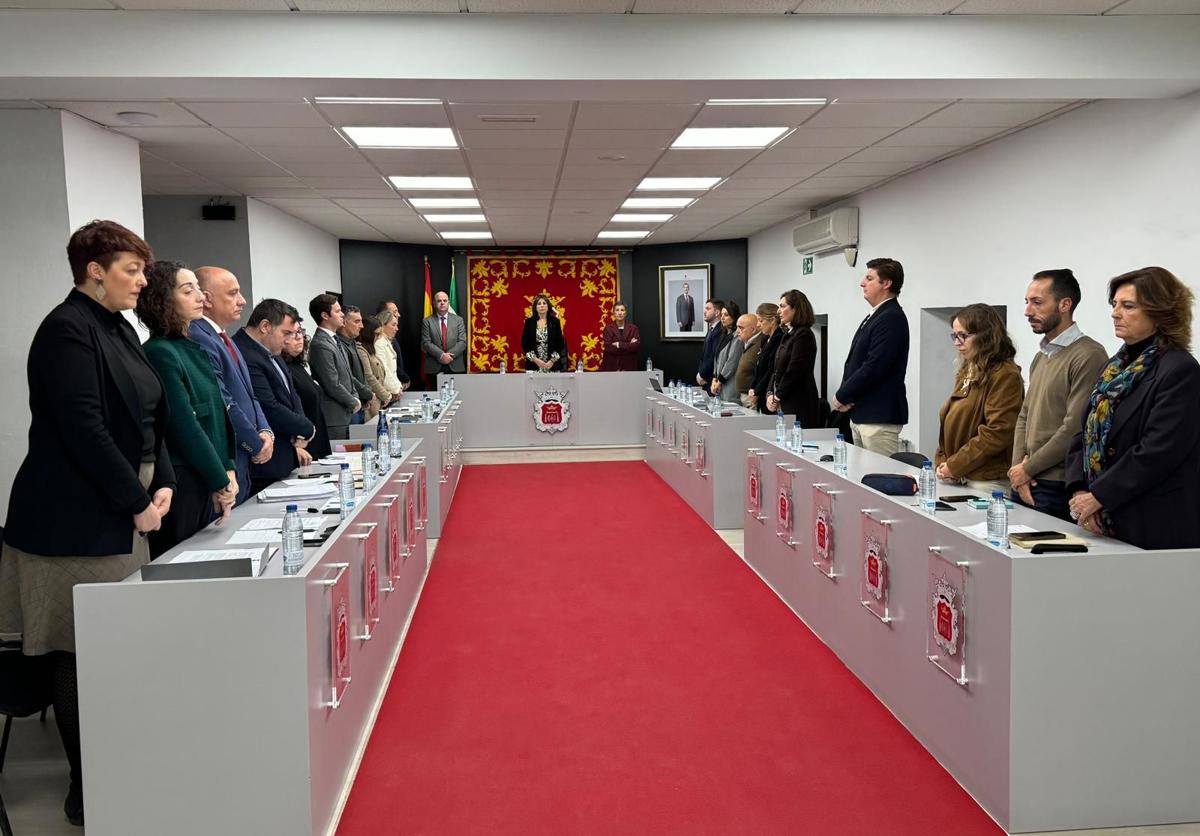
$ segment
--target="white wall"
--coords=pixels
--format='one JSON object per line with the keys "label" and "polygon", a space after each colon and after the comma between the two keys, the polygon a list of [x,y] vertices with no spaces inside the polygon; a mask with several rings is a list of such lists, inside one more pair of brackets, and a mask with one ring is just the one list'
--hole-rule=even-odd
{"label": "white wall", "polygon": [[1008,326],[1018,348],[1017,362],[1026,370],[1039,342],[1022,317],[1024,291],[1033,272],[1044,268],[1071,267],[1079,278],[1084,293],[1078,319],[1084,331],[1116,350],[1104,294],[1106,280],[1126,270],[1153,264],[1165,266],[1199,292],[1200,195],[1200,93],[1175,100],[1096,103],[974,151],[933,166],[845,202],[860,207],[861,244],[858,268],[847,267],[840,253],[817,258],[813,276],[801,276],[801,258],[791,247],[793,220],[752,236],[749,246],[748,302],[775,301],[781,291],[795,286],[807,293],[817,312],[829,315],[831,393],[838,383],[853,332],[867,311],[858,284],[868,259],[887,255],[904,263],[906,278],[900,301],[908,313],[912,339],[907,378],[911,421],[904,435],[917,443],[922,420],[936,424],[938,410],[952,383],[947,380],[934,401],[920,404],[920,309],[982,302],[1008,306]]}
{"label": "white wall", "polygon": [[249,307],[266,298],[277,298],[296,306],[307,320],[308,301],[324,291],[341,291],[340,255],[338,238],[257,200],[249,199],[247,203],[250,254],[253,276],[252,299],[247,298]]}
{"label": "white wall", "polygon": [[71,113],[62,112],[62,139],[69,223],[72,231],[93,220],[104,219],[116,221],[140,235],[144,234],[139,146],[136,140],[106,130]]}

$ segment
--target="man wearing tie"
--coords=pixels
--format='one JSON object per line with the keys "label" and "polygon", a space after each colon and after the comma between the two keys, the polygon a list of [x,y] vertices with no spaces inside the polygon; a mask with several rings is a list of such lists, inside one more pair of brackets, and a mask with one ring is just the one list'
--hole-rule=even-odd
{"label": "man wearing tie", "polygon": [[254,393],[279,443],[269,461],[251,466],[251,494],[288,475],[297,465],[311,464],[312,458],[305,448],[315,435],[315,427],[305,415],[302,403],[295,389],[288,369],[280,356],[284,345],[297,332],[299,315],[295,308],[277,299],[261,300],[252,312],[248,325],[239,330],[233,339],[248,367]]}
{"label": "man wearing tie", "polygon": [[449,299],[447,293],[439,291],[434,297],[434,313],[422,321],[421,348],[424,355],[424,370],[428,373],[466,373],[465,351],[466,347],[466,330],[464,320],[459,316],[449,311]]}
{"label": "man wearing tie", "polygon": [[676,317],[680,331],[687,332],[691,331],[695,322],[695,312],[694,299],[690,295],[689,284],[684,283],[682,290],[682,294],[676,299]]}
{"label": "man wearing tie", "polygon": [[831,406],[835,411],[848,412],[855,445],[889,457],[899,449],[899,434],[908,418],[905,378],[909,346],[909,331],[907,319],[897,300],[904,281],[903,267],[900,262],[886,257],[868,261],[866,274],[860,283],[864,297],[871,309],[854,336],[845,365],[842,381]]}
{"label": "man wearing tie", "polygon": [[200,267],[195,273],[204,298],[205,316],[190,323],[189,334],[207,353],[216,376],[236,442],[235,464],[239,491],[236,503],[244,502],[250,495],[250,465],[268,462],[274,453],[274,434],[255,396],[245,360],[230,338],[226,329],[239,321],[245,302],[236,276],[226,269],[217,267]]}
{"label": "man wearing tie", "polygon": [[344,315],[337,297],[326,293],[314,297],[309,304],[310,314],[318,326],[311,340],[309,351],[309,364],[313,378],[320,385],[322,392],[322,412],[327,424],[329,439],[347,439],[352,416],[362,408],[346,356],[337,343],[336,332],[344,323]]}

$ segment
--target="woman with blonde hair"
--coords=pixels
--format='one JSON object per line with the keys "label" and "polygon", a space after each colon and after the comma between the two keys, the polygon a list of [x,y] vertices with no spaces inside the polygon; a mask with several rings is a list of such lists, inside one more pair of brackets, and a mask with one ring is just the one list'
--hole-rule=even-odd
{"label": "woman with blonde hair", "polygon": [[958,483],[985,492],[1008,491],[1007,473],[1011,463],[1015,426],[1024,399],[1024,387],[1020,369],[1014,361],[1016,350],[1000,317],[990,305],[976,303],[960,310],[952,320],[951,337],[960,359],[953,390],[940,412],[939,443],[934,462],[938,479]]}

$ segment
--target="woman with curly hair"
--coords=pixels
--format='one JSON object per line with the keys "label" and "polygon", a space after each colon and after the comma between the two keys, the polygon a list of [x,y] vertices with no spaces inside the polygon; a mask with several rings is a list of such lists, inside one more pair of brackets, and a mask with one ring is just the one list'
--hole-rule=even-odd
{"label": "woman with curly hair", "polygon": [[1003,322],[990,305],[972,304],[959,311],[952,320],[951,339],[961,359],[953,391],[941,410],[939,444],[935,457],[936,473],[940,480],[962,484],[987,493],[1008,490],[1007,472],[1011,463],[1015,426],[1023,402],[1024,388],[1020,370],[1013,360],[1016,350]]}
{"label": "woman with curly hair", "polygon": [[150,534],[151,555],[155,558],[207,525],[214,517],[227,518],[237,496],[233,435],[215,374],[204,349],[187,335],[190,323],[203,316],[203,296],[194,273],[180,262],[158,260],[147,271],[147,285],[137,299],[136,314],[152,335],[143,348],[147,357],[161,377],[170,413],[167,429],[167,444],[178,482],[173,505],[160,530]]}
{"label": "woman with curly hair", "polygon": [[1073,438],[1066,465],[1070,515],[1088,532],[1106,534],[1143,549],[1200,548],[1200,429],[1195,417],[1200,413],[1200,366],[1190,352],[1193,293],[1182,281],[1162,267],[1147,267],[1112,278],[1108,289],[1115,334],[1124,343],[1104,368],[1090,396],[1081,431]]}

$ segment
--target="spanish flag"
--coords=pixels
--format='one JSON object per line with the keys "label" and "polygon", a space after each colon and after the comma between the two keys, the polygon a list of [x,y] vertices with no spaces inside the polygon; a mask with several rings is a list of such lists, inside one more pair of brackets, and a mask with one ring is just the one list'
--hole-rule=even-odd
{"label": "spanish flag", "polygon": [[[423,318],[428,318],[433,314],[430,269],[427,255],[424,259],[424,289]],[[421,366],[421,377],[426,390],[430,389],[429,380],[425,370],[424,358],[422,355]]]}

